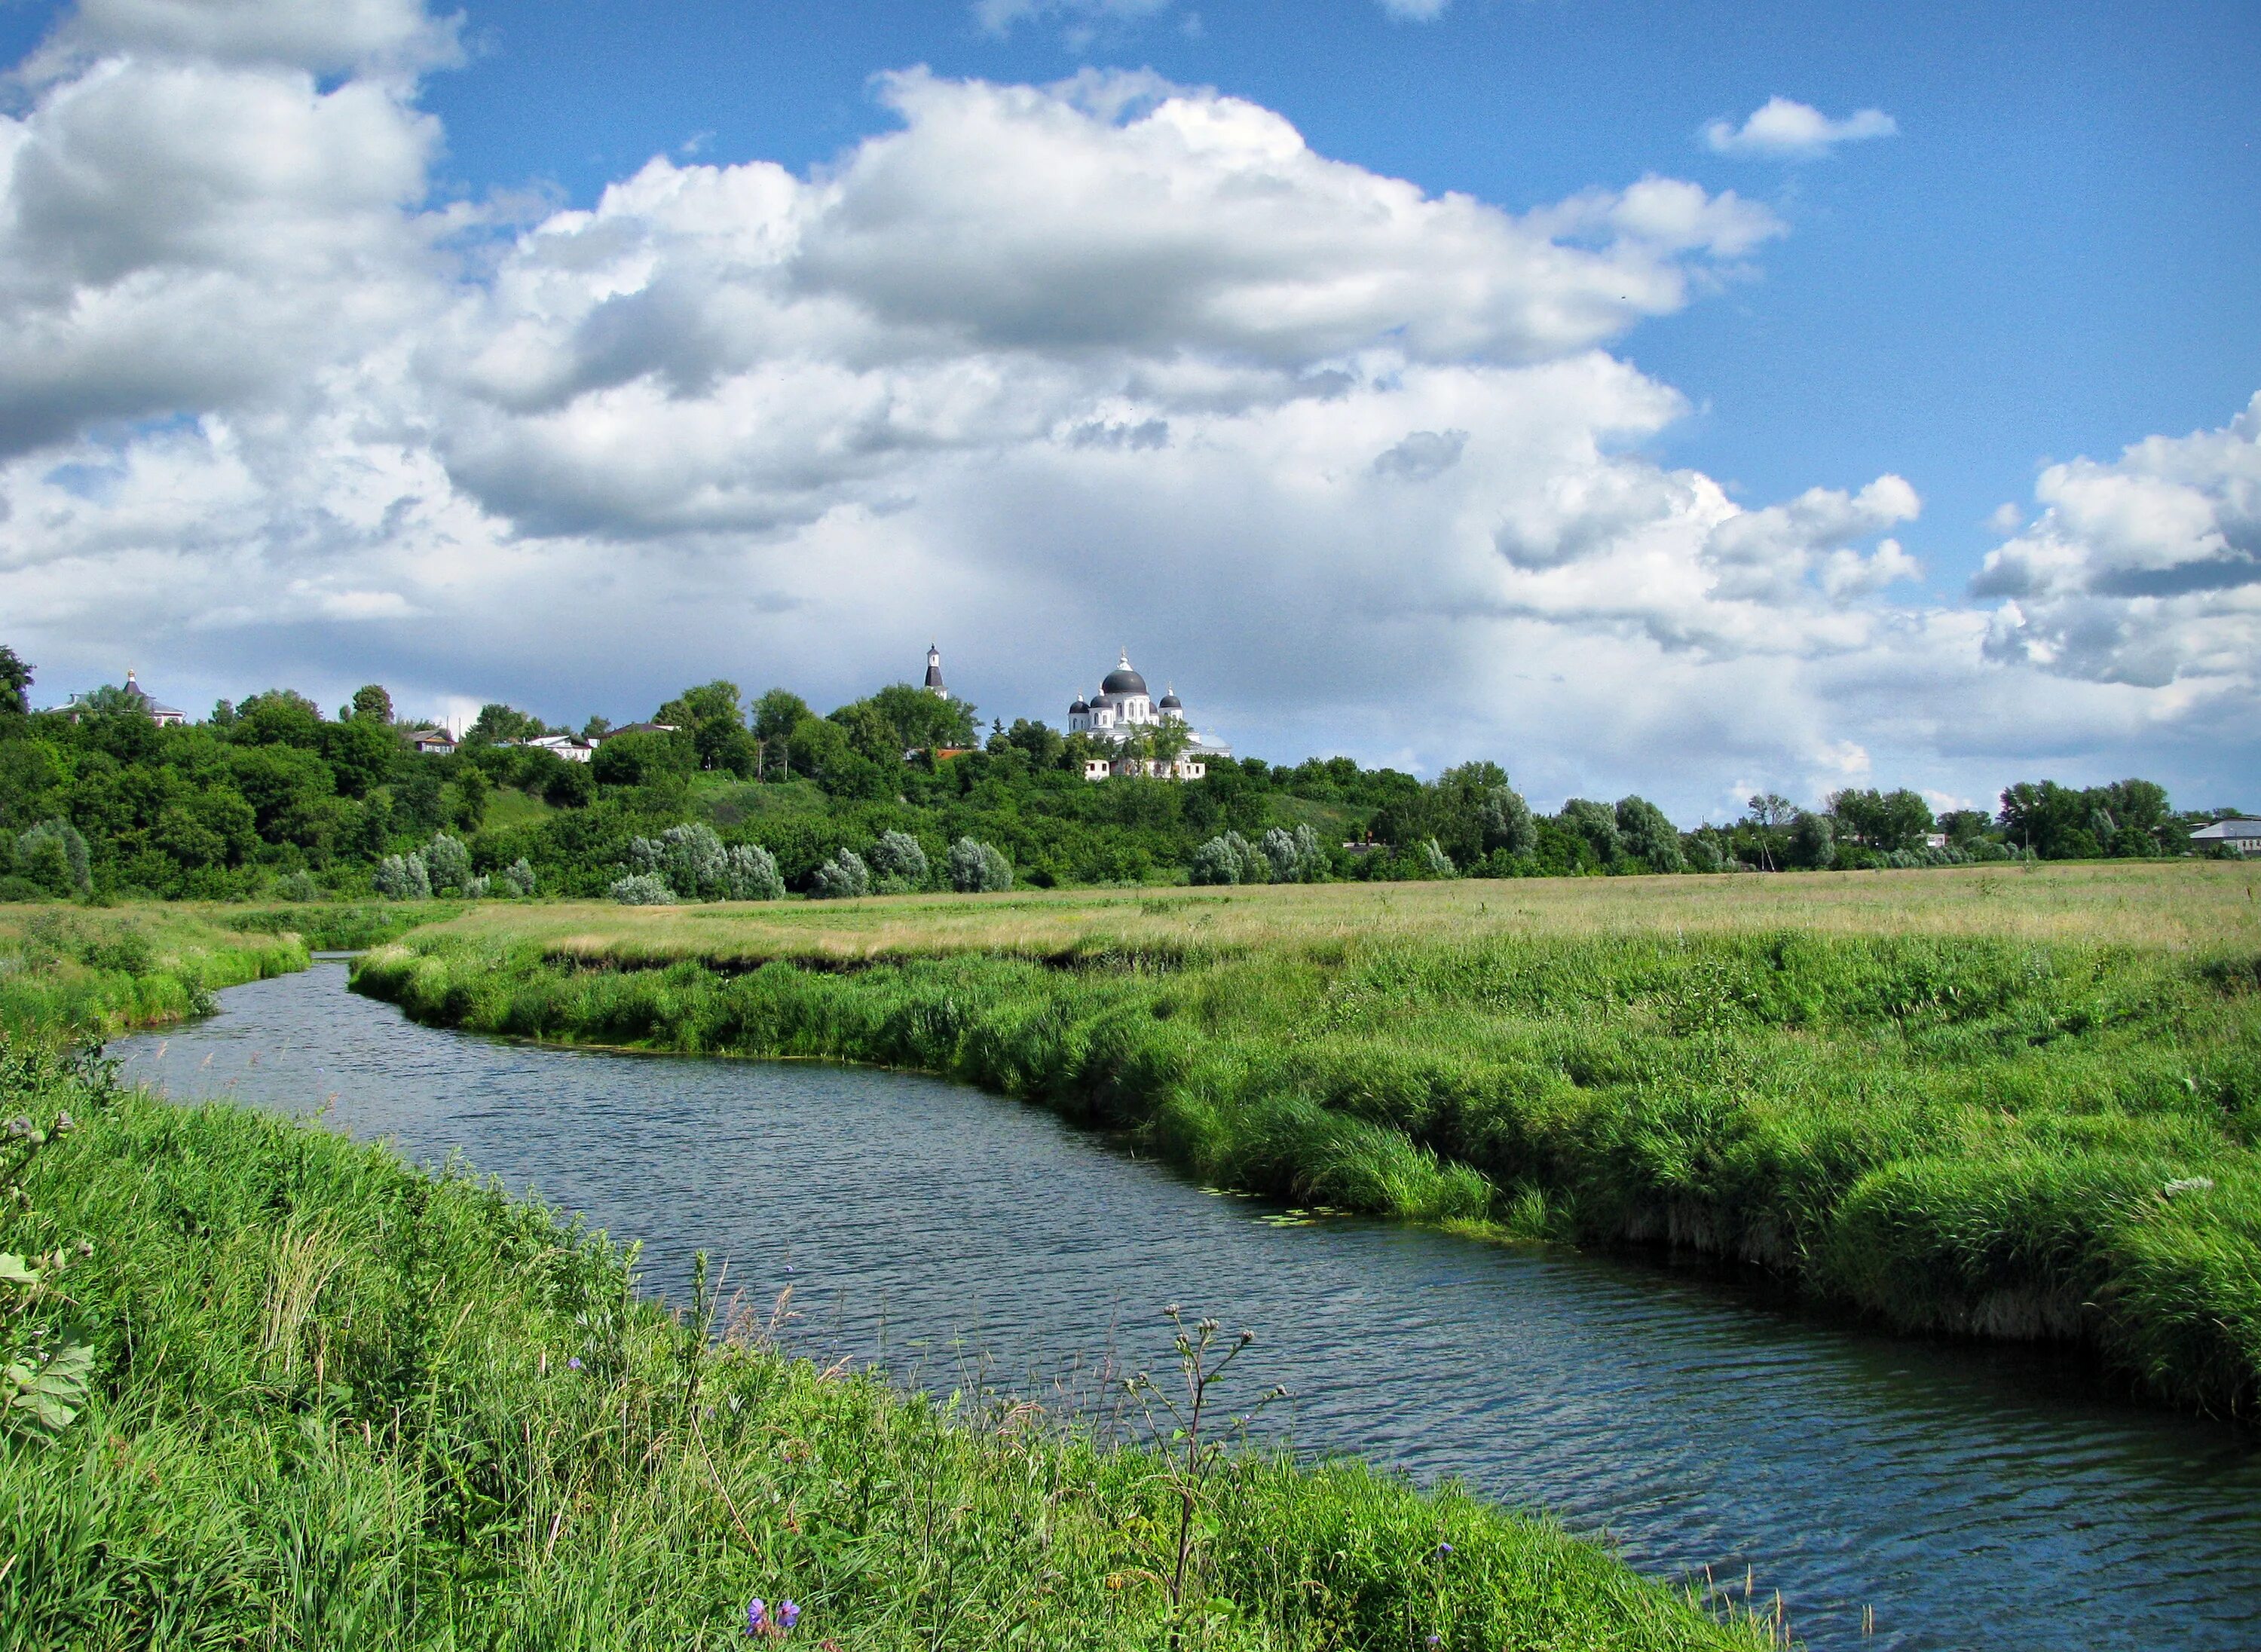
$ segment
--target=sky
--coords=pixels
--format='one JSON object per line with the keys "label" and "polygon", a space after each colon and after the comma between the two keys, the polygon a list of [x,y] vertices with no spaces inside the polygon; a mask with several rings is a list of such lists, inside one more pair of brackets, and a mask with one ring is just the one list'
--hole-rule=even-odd
{"label": "sky", "polygon": [[409,0],[0,0],[0,638],[38,665],[37,704],[124,675],[191,710],[281,683],[334,705],[373,679],[409,715],[460,718],[498,698],[562,722],[640,717],[690,682],[789,685],[822,708],[920,672],[930,640],[981,716],[1064,718],[1123,650],[1209,734],[1275,762],[1339,752],[1421,772],[1490,758],[1538,802],[1640,792],[1686,822],[1731,817],[1750,793],[1911,785],[1942,806],[1986,801],[2010,779],[2159,778],[2185,806],[2261,805],[2261,11],[2250,5],[1571,4],[1566,0],[956,0],[848,7],[735,0],[494,0],[448,11]]}

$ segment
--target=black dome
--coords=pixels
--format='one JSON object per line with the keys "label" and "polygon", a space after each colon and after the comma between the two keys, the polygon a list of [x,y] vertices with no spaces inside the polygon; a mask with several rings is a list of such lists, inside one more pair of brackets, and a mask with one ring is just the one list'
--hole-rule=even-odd
{"label": "black dome", "polygon": [[1102,684],[1102,693],[1143,695],[1148,692],[1146,683],[1140,674],[1129,667],[1126,663],[1106,675]]}
{"label": "black dome", "polygon": [[1182,709],[1181,702],[1174,692],[1166,692],[1165,695],[1158,703],[1159,707],[1165,709]]}
{"label": "black dome", "polygon": [[1072,703],[1069,709],[1071,715],[1080,715],[1087,713],[1089,709],[1088,704],[1082,698],[1079,698]]}

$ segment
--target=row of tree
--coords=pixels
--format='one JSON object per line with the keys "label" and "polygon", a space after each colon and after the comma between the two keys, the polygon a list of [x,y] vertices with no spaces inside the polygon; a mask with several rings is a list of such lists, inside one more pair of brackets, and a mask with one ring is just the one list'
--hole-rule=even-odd
{"label": "row of tree", "polygon": [[2041,781],[2006,788],[1999,812],[1934,811],[1913,791],[1843,790],[1811,809],[1765,794],[1733,822],[1683,832],[1647,799],[1570,800],[1551,815],[1533,811],[1497,764],[1467,763],[1430,780],[1338,758],[1285,765],[1220,760],[1196,783],[1081,779],[1092,743],[1026,719],[978,737],[973,708],[899,684],[821,715],[782,688],[750,699],[728,681],[697,686],[660,705],[648,725],[603,738],[588,763],[528,743],[556,727],[506,705],[486,706],[456,751],[420,755],[382,686],[369,685],[328,717],[307,697],[277,688],[219,705],[201,722],[160,729],[127,690],[99,689],[57,712],[29,711],[30,668],[0,647],[0,897],[127,894],[225,898],[291,892],[601,895],[628,879],[679,900],[913,887],[1470,875],[1511,876],[1906,865],[2029,854],[2042,858],[2184,853],[2193,817],[2174,814],[2162,787],[2135,779],[2083,790]]}

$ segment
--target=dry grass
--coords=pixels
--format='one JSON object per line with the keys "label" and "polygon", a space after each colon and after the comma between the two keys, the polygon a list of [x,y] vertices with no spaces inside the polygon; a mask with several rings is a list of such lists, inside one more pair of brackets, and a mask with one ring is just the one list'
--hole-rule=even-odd
{"label": "dry grass", "polygon": [[2261,943],[2261,866],[2180,860],[1820,874],[1497,880],[1157,890],[1019,891],[1009,895],[882,897],[853,901],[628,908],[598,902],[474,909],[442,928],[472,940],[539,942],[549,953],[643,961],[693,959],[725,964],[779,959],[826,961],[984,952],[1042,958],[1115,951],[1213,958],[1267,951],[1328,954],[1347,944],[1480,940],[1520,935],[1798,930],[1849,935],[1986,936],[2028,941],[2122,945],[2209,953]]}

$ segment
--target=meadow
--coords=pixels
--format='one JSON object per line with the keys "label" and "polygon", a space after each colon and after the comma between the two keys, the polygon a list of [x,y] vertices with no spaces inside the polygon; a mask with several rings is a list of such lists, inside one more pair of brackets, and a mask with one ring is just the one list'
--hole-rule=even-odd
{"label": "meadow", "polygon": [[2250,869],[2186,861],[1747,878],[1574,880],[1058,894],[648,909],[566,906],[476,909],[369,955],[355,982],[426,1020],[485,1031],[671,1050],[865,1059],[951,1075],[1118,1130],[1215,1183],[1514,1239],[1676,1246],[1769,1270],[1823,1304],[1914,1332],[2056,1340],[2090,1352],[2141,1391],[2185,1406],[2250,1413],[2261,1383],[2261,932]]}
{"label": "meadow", "polygon": [[[75,1008],[84,1030],[169,1012],[148,980],[186,983],[304,959],[295,940],[261,942],[197,913],[9,915],[5,956],[68,961],[72,993],[8,1000],[0,1033],[0,1114],[25,1121],[0,1153],[0,1299],[11,1382],[65,1347],[84,1382],[43,1382],[76,1416],[0,1406],[0,1648],[722,1648],[787,1639],[825,1648],[1052,1648],[1723,1649],[1784,1644],[1781,1620],[1642,1579],[1599,1546],[1445,1487],[1422,1491],[1349,1462],[1305,1464],[1238,1450],[1216,1411],[1191,1438],[1164,1418],[1128,1435],[1046,1415],[1012,1396],[971,1390],[941,1400],[899,1391],[880,1376],[788,1360],[770,1341],[778,1304],[736,1302],[714,1280],[674,1309],[637,1290],[634,1253],[455,1167],[430,1176],[377,1147],[232,1106],[176,1107],[134,1089],[22,1014]],[[1196,1384],[1238,1341],[1186,1326]],[[146,923],[145,952],[87,954]],[[772,1632],[792,1600],[793,1632],[748,1635],[752,1600]]]}

